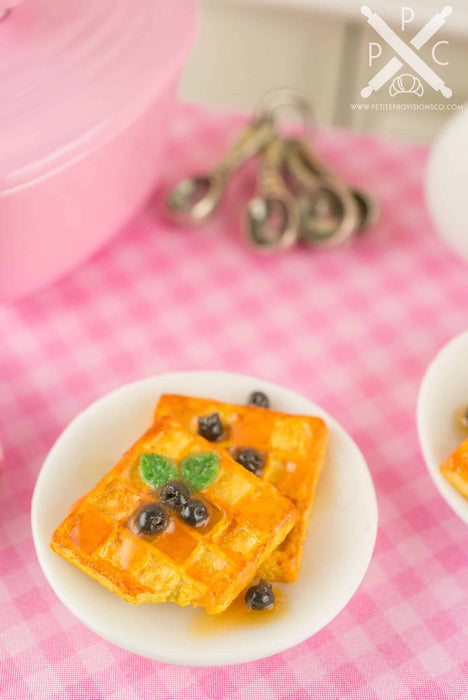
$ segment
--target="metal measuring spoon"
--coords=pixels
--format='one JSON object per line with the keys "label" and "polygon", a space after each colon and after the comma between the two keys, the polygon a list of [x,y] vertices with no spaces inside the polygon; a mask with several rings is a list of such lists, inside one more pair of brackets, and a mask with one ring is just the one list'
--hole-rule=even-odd
{"label": "metal measuring spoon", "polygon": [[366,191],[358,188],[351,188],[351,193],[354,198],[358,211],[358,222],[356,228],[356,233],[360,234],[375,224],[379,218],[380,214],[380,208],[376,198],[371,195]]}
{"label": "metal measuring spoon", "polygon": [[357,209],[349,195],[336,185],[322,181],[320,186],[314,191],[310,192],[299,199],[300,227],[300,236],[305,243],[312,246],[332,247],[342,244],[352,236],[356,228],[356,223],[358,219]]}
{"label": "metal measuring spoon", "polygon": [[248,206],[246,217],[245,232],[247,241],[259,251],[267,253],[285,249],[294,245],[298,238],[299,226],[299,219],[297,205],[295,199],[286,186],[282,176],[282,170],[284,159],[284,141],[276,135],[264,148],[262,152],[262,163],[258,195],[251,200]]}
{"label": "metal measuring spoon", "polygon": [[304,143],[296,139],[289,139],[287,147],[287,163],[288,173],[293,181],[293,185],[298,191],[300,222],[300,236],[305,243],[314,246],[331,247],[341,244],[351,237],[357,227],[359,219],[358,209],[349,189],[343,182],[326,172],[320,173],[312,167],[308,160],[308,150]]}
{"label": "metal measuring spoon", "polygon": [[178,223],[191,225],[200,223],[207,219],[215,210],[222,198],[229,177],[243,162],[258,152],[273,135],[273,125],[272,120],[261,117],[246,127],[234,145],[216,167],[210,172],[194,176],[184,179],[177,184],[169,195],[166,203],[167,209],[173,219]]}
{"label": "metal measuring spoon", "polygon": [[353,199],[357,213],[357,218],[355,230],[356,233],[361,233],[375,223],[379,216],[379,208],[377,200],[365,190],[349,186],[331,173],[323,161],[304,141],[295,139],[290,141],[291,148],[289,161],[295,173],[300,179],[305,180],[312,176],[332,178],[346,188]]}

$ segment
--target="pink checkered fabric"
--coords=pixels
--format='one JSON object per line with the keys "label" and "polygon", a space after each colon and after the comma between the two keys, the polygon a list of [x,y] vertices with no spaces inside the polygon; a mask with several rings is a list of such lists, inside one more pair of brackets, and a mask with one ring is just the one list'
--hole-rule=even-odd
{"label": "pink checkered fabric", "polygon": [[[254,186],[253,166],[236,178],[217,217],[197,231],[177,230],[162,218],[161,188],[150,205],[101,252],[62,281],[26,300],[0,308],[0,432],[6,458],[0,476],[0,699],[5,700],[142,700],[147,698],[197,700],[300,700],[348,698],[367,700],[452,700],[467,698],[467,568],[468,530],[439,496],[427,474],[418,446],[415,424],[416,395],[424,370],[437,349],[467,325],[467,267],[445,248],[432,228],[424,207],[421,185],[427,150],[339,132],[322,132],[318,138],[318,149],[348,181],[371,188],[382,203],[382,220],[376,231],[345,250],[325,252],[298,249],[276,257],[260,258],[241,243],[241,215]],[[139,658],[108,644],[80,624],[61,604],[46,583],[34,554],[28,514],[34,482],[46,453],[67,423],[93,400],[127,381],[176,369],[224,369],[256,375],[295,389],[322,405],[346,427],[364,452],[376,484],[381,522],[373,561],[357,594],[342,613],[315,637],[275,657],[241,666],[212,669],[175,667]],[[204,170],[219,156],[243,121],[242,117],[186,106],[179,109],[171,125],[163,188],[191,171]]]}

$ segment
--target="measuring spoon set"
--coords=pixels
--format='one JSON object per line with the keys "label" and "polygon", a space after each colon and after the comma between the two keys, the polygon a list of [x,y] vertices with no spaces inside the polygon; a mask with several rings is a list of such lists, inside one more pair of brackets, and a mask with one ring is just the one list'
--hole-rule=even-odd
{"label": "measuring spoon set", "polygon": [[[307,136],[310,130],[311,112],[309,104],[301,97],[289,90],[270,92],[264,97],[253,119],[219,163],[209,172],[182,179],[171,191],[166,202],[167,210],[174,221],[184,226],[200,224],[210,217],[219,205],[231,176],[248,159],[257,156],[260,164],[256,194],[247,204],[244,227],[245,237],[252,247],[261,252],[277,252],[291,247],[300,241],[311,247],[333,247],[343,244],[375,223],[378,217],[378,203],[368,192],[350,186],[329,169],[310,145]],[[286,137],[280,133],[275,114],[279,108],[286,106],[296,111],[306,126],[306,137]]]}

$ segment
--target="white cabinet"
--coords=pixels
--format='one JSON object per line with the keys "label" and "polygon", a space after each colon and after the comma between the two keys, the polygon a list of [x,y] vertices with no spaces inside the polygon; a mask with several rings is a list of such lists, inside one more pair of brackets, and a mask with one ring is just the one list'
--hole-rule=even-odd
{"label": "white cabinet", "polygon": [[[419,109],[399,109],[371,108],[372,104],[397,102],[403,105],[416,102],[413,95],[399,95],[396,101],[388,94],[388,84],[365,101],[359,94],[372,75],[394,54],[382,40],[382,56],[371,70],[368,64],[368,41],[379,41],[379,37],[367,24],[360,12],[361,3],[354,0],[200,0],[200,28],[198,41],[185,72],[181,92],[182,98],[251,110],[265,92],[276,87],[292,87],[302,93],[311,101],[320,122],[416,140],[429,140],[453,111],[422,108],[427,104],[447,101],[426,85],[423,96],[417,98]],[[449,58],[449,66],[437,66],[437,72],[454,92],[449,102],[461,104],[468,99],[468,0],[452,0],[453,11],[439,37],[450,40],[450,45],[441,47],[441,56]],[[412,4],[416,14],[415,29],[407,28],[407,40],[436,12],[441,11],[443,3],[434,4],[435,0],[415,0]],[[401,5],[411,3],[375,0],[369,3],[374,11],[378,12],[401,34],[398,22]],[[427,47],[420,50],[421,56],[430,63],[430,48],[439,36]],[[352,109],[351,104],[367,103],[369,108]]]}
{"label": "white cabinet", "polygon": [[265,6],[257,2],[248,4],[215,0],[202,0],[200,4],[200,29],[197,44],[186,69],[182,85],[182,98],[205,101],[251,110],[266,91],[278,87],[292,87],[305,94],[316,107],[318,119],[330,123],[334,120],[335,101],[346,27],[342,22],[323,16],[318,17],[302,10],[290,10],[281,6]]}

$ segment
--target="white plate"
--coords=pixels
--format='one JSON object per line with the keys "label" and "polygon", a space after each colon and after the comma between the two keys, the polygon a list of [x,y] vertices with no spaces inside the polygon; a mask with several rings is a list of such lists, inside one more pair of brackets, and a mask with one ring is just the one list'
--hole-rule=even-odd
{"label": "white plate", "polygon": [[[32,526],[35,545],[40,564],[50,584],[59,598],[81,622],[108,641],[137,654],[162,661],[190,665],[210,666],[240,663],[269,656],[295,645],[314,634],[332,620],[350,600],[367,570],[375,543],[377,524],[377,505],[372,481],[362,454],[347,433],[324,411],[304,397],[273,384],[245,376],[221,372],[181,372],[162,375],[124,386],[94,403],[71,423],[58,440],[46,459],[38,478],[32,502]],[[90,489],[149,425],[155,403],[162,393],[176,393],[208,397],[243,404],[250,391],[259,389],[267,393],[274,409],[287,412],[322,416],[330,429],[329,450],[312,515],[302,568],[297,582],[282,586],[287,600],[284,614],[268,618],[254,626],[231,626],[208,633],[199,631],[201,610],[168,604],[134,606],[123,601],[51,551],[49,545],[52,532],[64,517],[74,500]]]}
{"label": "white plate", "polygon": [[468,330],[454,338],[439,352],[429,367],[423,379],[420,389],[417,410],[418,433],[422,452],[429,472],[438,490],[449,505],[462,520],[468,524],[468,502],[440,473],[439,466],[468,436],[468,432],[461,427],[456,418],[457,411],[468,404]]}

